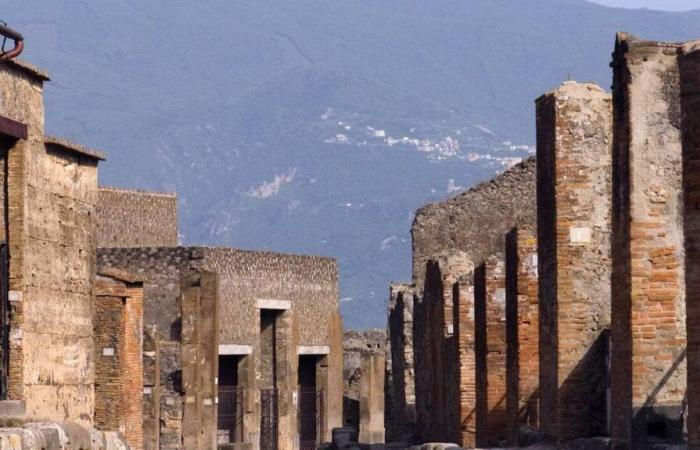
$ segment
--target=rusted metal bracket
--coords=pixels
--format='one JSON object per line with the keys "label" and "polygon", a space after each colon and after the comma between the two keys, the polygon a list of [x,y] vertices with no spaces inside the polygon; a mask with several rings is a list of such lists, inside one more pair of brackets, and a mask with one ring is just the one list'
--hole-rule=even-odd
{"label": "rusted metal bracket", "polygon": [[[24,48],[24,39],[22,35],[14,30],[6,26],[6,24],[0,23],[0,35],[3,36],[3,40],[2,53],[0,53],[0,61],[6,61],[15,58],[21,54]],[[14,41],[14,46],[11,50],[5,51],[4,46],[7,39]]]}

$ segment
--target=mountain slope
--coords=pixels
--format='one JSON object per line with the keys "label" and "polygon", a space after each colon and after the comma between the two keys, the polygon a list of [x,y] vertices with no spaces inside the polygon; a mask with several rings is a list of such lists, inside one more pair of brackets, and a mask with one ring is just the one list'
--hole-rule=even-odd
{"label": "mountain slope", "polygon": [[609,63],[615,31],[624,29],[648,38],[682,40],[700,36],[700,12],[679,14],[606,8],[580,0],[374,0],[273,2],[268,0],[121,0],[57,0],[52,2],[25,0],[1,16],[28,37],[25,57],[51,71],[54,81],[46,88],[48,130],[108,151],[109,159],[99,170],[102,184],[178,191],[182,238],[185,243],[226,245],[335,256],[340,260],[343,315],[349,327],[382,326],[388,281],[410,278],[410,225],[415,208],[493,175],[517,158],[532,154],[534,139],[533,99],[568,77],[611,85]]}

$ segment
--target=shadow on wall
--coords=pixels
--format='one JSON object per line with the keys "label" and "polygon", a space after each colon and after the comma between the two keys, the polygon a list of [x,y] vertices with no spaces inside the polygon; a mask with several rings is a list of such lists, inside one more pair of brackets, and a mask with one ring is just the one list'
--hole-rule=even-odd
{"label": "shadow on wall", "polygon": [[391,343],[391,371],[394,375],[391,379],[391,384],[386,384],[386,388],[391,389],[387,402],[391,402],[391,408],[388,412],[390,423],[386,431],[390,433],[387,438],[392,441],[398,441],[413,442],[415,431],[415,403],[408,403],[406,379],[408,366],[405,356],[407,338],[404,327],[404,322],[407,311],[405,293],[400,291],[397,296],[397,300],[394,308],[390,313],[389,320]]}
{"label": "shadow on wall", "polygon": [[344,395],[343,400],[343,426],[359,430],[360,419],[359,406],[359,400],[354,399]]}
{"label": "shadow on wall", "polygon": [[[567,427],[559,430],[559,436],[593,437],[607,435],[607,402],[608,372],[607,363],[610,334],[609,330],[604,330],[597,337],[586,353],[559,387],[559,417],[586,417],[590,420],[573,423],[571,420],[560,421],[560,426]],[[556,361],[559,355],[552,355],[552,358]],[[588,399],[584,402],[576,401],[578,399]],[[581,389],[585,389],[586,393],[581,393]]]}

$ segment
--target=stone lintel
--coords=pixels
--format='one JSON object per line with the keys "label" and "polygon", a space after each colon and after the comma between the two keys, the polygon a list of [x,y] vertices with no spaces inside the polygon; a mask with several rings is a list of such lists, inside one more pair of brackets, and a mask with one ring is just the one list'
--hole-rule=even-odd
{"label": "stone lintel", "polygon": [[299,345],[297,349],[298,355],[326,355],[330,354],[330,346],[324,345],[315,345],[309,346]]}
{"label": "stone lintel", "polygon": [[220,344],[218,348],[218,355],[248,355],[252,354],[252,345],[228,344]]}
{"label": "stone lintel", "polygon": [[279,310],[291,310],[291,301],[287,300],[271,299],[256,299],[256,309]]}

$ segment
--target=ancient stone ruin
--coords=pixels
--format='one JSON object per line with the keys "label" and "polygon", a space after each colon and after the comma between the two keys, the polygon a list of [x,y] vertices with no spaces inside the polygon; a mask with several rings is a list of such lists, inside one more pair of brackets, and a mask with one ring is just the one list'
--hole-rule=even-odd
{"label": "ancient stone ruin", "polygon": [[[343,327],[338,304],[338,271],[335,259],[223,248],[179,245],[176,194],[98,187],[98,164],[105,160],[104,154],[44,133],[43,89],[49,75],[29,64],[1,55],[0,60],[0,212],[4,218],[0,227],[0,448],[10,450],[121,449],[314,449],[331,440],[332,430],[342,425],[343,387]],[[365,370],[382,380],[366,392],[367,404],[384,406],[383,351]],[[371,438],[383,441],[383,414],[366,415]]]}
{"label": "ancient stone ruin", "polygon": [[452,442],[465,448],[523,446],[537,442],[559,448],[652,449],[664,444],[700,448],[700,376],[698,346],[700,311],[696,304],[700,265],[698,216],[700,143],[699,113],[700,71],[699,43],[649,42],[621,32],[616,38],[612,64],[612,95],[593,84],[568,81],[536,100],[537,156],[453,198],[418,209],[413,226],[413,282],[391,285],[388,327],[392,363],[387,365],[387,436],[409,443]]}

